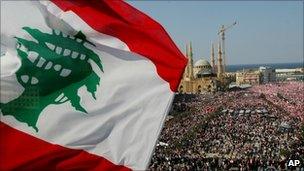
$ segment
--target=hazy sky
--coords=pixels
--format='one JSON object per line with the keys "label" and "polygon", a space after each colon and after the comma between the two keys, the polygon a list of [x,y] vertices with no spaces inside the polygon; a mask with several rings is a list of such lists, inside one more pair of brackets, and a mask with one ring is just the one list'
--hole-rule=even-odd
{"label": "hazy sky", "polygon": [[144,12],[156,20],[164,26],[175,42],[184,53],[186,42],[192,41],[194,53],[194,59],[203,58],[209,60],[211,42],[218,41],[217,32],[221,24],[230,25],[236,20],[238,24],[226,32],[226,55],[228,64],[245,64],[268,63],[303,62],[303,1],[253,1],[249,2],[233,1],[217,1],[213,2],[209,1],[130,1],[127,2]]}

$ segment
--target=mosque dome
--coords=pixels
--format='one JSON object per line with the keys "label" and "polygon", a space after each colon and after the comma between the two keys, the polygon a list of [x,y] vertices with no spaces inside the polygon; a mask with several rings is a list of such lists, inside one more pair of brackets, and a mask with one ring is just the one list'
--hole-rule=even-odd
{"label": "mosque dome", "polygon": [[210,76],[214,73],[212,73],[212,68],[210,64],[207,60],[203,59],[199,59],[199,60],[195,62],[194,67],[195,72],[194,73],[197,79],[198,78],[204,77],[208,76]]}
{"label": "mosque dome", "polygon": [[211,66],[209,62],[207,60],[203,59],[199,59],[199,60],[195,62],[194,67],[201,68],[211,68]]}
{"label": "mosque dome", "polygon": [[195,62],[194,67],[201,68],[211,68],[211,66],[209,62],[207,60],[203,59],[199,59],[199,60]]}

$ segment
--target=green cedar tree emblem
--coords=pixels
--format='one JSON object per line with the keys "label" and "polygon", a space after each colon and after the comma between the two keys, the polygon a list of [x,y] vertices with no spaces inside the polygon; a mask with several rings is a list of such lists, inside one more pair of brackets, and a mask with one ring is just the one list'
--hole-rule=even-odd
{"label": "green cedar tree emblem", "polygon": [[53,30],[52,34],[44,33],[36,29],[26,27],[22,28],[37,41],[30,41],[22,38],[16,37],[18,43],[17,52],[21,60],[21,66],[16,73],[17,80],[24,88],[23,93],[17,98],[5,104],[1,103],[0,106],[3,115],[11,115],[19,121],[24,123],[38,131],[36,124],[40,114],[49,104],[61,104],[69,101],[71,105],[75,110],[87,113],[86,109],[83,108],[80,103],[80,98],[77,94],[79,88],[85,86],[87,91],[96,99],[95,93],[100,82],[100,78],[94,71],[89,61],[95,63],[101,71],[103,71],[101,62],[99,56],[86,46],[83,45],[86,43],[93,44],[87,41],[85,35],[79,32],[74,36],[69,36],[57,30]]}

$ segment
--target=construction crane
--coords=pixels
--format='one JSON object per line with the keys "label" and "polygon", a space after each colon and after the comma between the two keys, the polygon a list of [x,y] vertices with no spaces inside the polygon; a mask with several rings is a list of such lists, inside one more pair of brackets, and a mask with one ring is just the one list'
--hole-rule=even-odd
{"label": "construction crane", "polygon": [[226,61],[225,46],[225,31],[231,28],[237,24],[236,20],[234,23],[227,27],[226,27],[223,25],[221,25],[221,27],[218,33],[219,36],[221,36],[222,44],[222,53],[224,66],[223,67],[223,71],[225,74],[226,70]]}

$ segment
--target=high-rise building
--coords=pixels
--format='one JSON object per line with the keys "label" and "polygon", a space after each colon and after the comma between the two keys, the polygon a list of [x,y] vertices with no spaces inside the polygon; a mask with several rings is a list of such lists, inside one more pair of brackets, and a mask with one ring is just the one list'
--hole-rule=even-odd
{"label": "high-rise building", "polygon": [[275,69],[274,69],[270,67],[261,66],[260,68],[259,66],[259,71],[261,72],[262,76],[262,83],[267,83],[276,81],[276,74]]}

